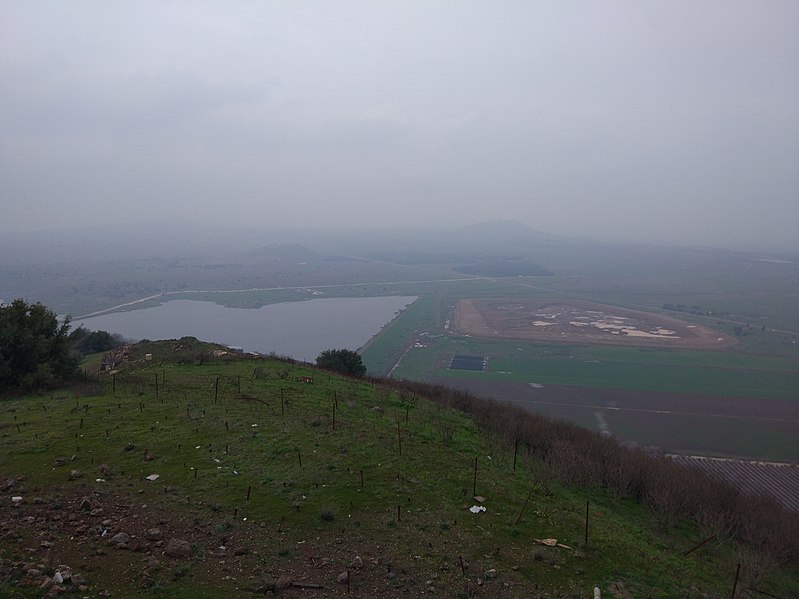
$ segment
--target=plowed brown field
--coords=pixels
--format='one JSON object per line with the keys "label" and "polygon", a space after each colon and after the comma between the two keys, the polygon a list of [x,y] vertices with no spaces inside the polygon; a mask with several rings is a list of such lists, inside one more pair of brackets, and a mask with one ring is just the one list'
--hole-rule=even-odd
{"label": "plowed brown field", "polygon": [[696,325],[665,315],[634,310],[580,300],[465,299],[457,302],[452,329],[461,334],[498,339],[517,339],[550,342],[605,344],[698,349],[720,349],[737,343],[734,338],[700,325]]}

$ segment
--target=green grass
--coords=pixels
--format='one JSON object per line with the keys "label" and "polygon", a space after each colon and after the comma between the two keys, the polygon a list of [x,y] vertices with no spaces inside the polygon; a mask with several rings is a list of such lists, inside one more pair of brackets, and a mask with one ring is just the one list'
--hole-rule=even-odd
{"label": "green grass", "polygon": [[734,370],[707,368],[698,366],[612,362],[584,362],[551,358],[529,359],[515,358],[496,358],[490,361],[491,372],[474,374],[463,371],[445,371],[446,376],[480,376],[500,380],[570,385],[599,388],[611,388],[680,393],[696,393],[727,396],[793,400],[799,399],[796,394],[799,384],[799,374],[757,370]]}
{"label": "green grass", "polygon": [[[28,498],[92,494],[93,490],[116,497],[117,502],[143,504],[166,520],[165,528],[198,521],[209,534],[194,533],[200,556],[214,553],[221,533],[255,547],[244,568],[261,574],[302,567],[306,560],[297,551],[308,538],[323,547],[344,546],[340,555],[387,554],[409,571],[406,593],[419,594],[430,572],[436,572],[440,595],[455,597],[465,587],[457,556],[469,562],[472,579],[492,566],[529,593],[534,584],[557,597],[584,596],[597,584],[603,588],[621,580],[636,596],[681,597],[689,586],[715,595],[724,592],[734,558],[723,546],[699,559],[683,559],[679,551],[697,541],[699,532],[680,529],[657,533],[647,511],[635,503],[617,501],[603,491],[564,488],[543,472],[539,461],[521,456],[515,472],[512,467],[513,448],[479,432],[468,417],[419,398],[401,395],[378,386],[280,362],[240,360],[186,364],[158,363],[171,357],[168,343],[152,343],[135,354],[155,353],[154,361],[117,374],[115,394],[107,377],[101,392],[92,396],[87,389],[7,400],[0,411],[0,451],[3,476],[25,475],[18,492]],[[141,559],[130,552],[111,551],[89,576],[96,588],[109,588],[115,595],[185,597],[211,581],[209,592],[233,593],[234,582],[222,579],[216,559],[197,559],[186,576],[171,577],[176,565],[158,574],[157,593],[132,587],[121,573]],[[100,541],[70,541],[69,534],[53,533],[64,555],[103,546]],[[478,461],[477,493],[486,497],[487,513],[474,515],[464,509],[471,503],[474,458]],[[584,504],[589,497],[594,507],[589,548],[582,547]],[[9,560],[19,555],[19,545],[1,539],[0,556]],[[577,551],[537,546],[534,539],[553,537]],[[318,573],[334,577],[347,564],[334,551],[332,569]],[[485,596],[503,596],[500,579],[486,584]],[[95,482],[102,463],[114,470],[104,483]],[[518,526],[513,525],[531,489],[531,500]],[[83,477],[69,482],[70,469],[81,470]],[[155,484],[141,479],[152,472],[161,475]],[[313,384],[297,383],[299,376],[313,376]],[[153,462],[143,461],[145,450],[158,456]],[[53,466],[57,457],[67,460],[65,466]],[[257,368],[267,378],[253,378]],[[541,560],[530,558],[534,548]]]}
{"label": "green grass", "polygon": [[[495,380],[667,392],[708,394],[721,396],[792,400],[799,398],[799,363],[789,358],[753,355],[735,352],[713,352],[557,344],[537,344],[528,342],[479,340],[462,337],[451,337],[437,341],[434,348],[413,349],[404,359],[396,375],[423,380],[429,376],[472,377]],[[448,357],[456,353],[489,356],[487,371],[482,373],[448,370]]]}
{"label": "green grass", "polygon": [[437,300],[433,297],[422,297],[417,300],[395,319],[377,336],[370,341],[360,352],[368,372],[376,376],[385,375],[390,371],[396,360],[405,350],[417,332],[426,330],[434,325],[434,318],[431,314]]}

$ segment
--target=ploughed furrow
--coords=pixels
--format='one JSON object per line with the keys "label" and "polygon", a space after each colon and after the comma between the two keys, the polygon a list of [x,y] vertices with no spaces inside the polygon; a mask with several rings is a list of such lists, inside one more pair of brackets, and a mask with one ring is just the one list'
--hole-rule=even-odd
{"label": "ploughed furrow", "polygon": [[788,509],[799,512],[799,465],[794,464],[754,461],[696,456],[670,455],[670,457],[681,464],[702,470],[713,476],[724,480],[748,494],[771,496]]}

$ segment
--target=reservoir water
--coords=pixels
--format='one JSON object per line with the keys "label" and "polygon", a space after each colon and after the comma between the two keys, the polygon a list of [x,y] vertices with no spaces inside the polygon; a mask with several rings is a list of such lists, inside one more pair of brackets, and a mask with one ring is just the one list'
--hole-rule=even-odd
{"label": "reservoir water", "polygon": [[82,325],[91,330],[105,330],[128,338],[158,340],[192,336],[202,340],[242,347],[246,351],[286,355],[303,361],[313,361],[322,350],[335,348],[358,349],[416,299],[416,297],[384,297],[311,299],[307,301],[272,304],[255,309],[231,308],[205,301],[175,300],[151,308],[107,314],[72,322],[72,329]]}

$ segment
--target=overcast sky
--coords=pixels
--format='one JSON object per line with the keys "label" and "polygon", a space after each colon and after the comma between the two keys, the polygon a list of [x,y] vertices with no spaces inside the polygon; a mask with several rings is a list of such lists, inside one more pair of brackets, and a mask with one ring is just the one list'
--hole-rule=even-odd
{"label": "overcast sky", "polygon": [[176,217],[245,225],[376,226],[458,226],[490,219],[515,219],[548,232],[696,244],[799,249],[799,2],[770,0],[604,1],[363,1],[72,1],[0,0],[0,232]]}

